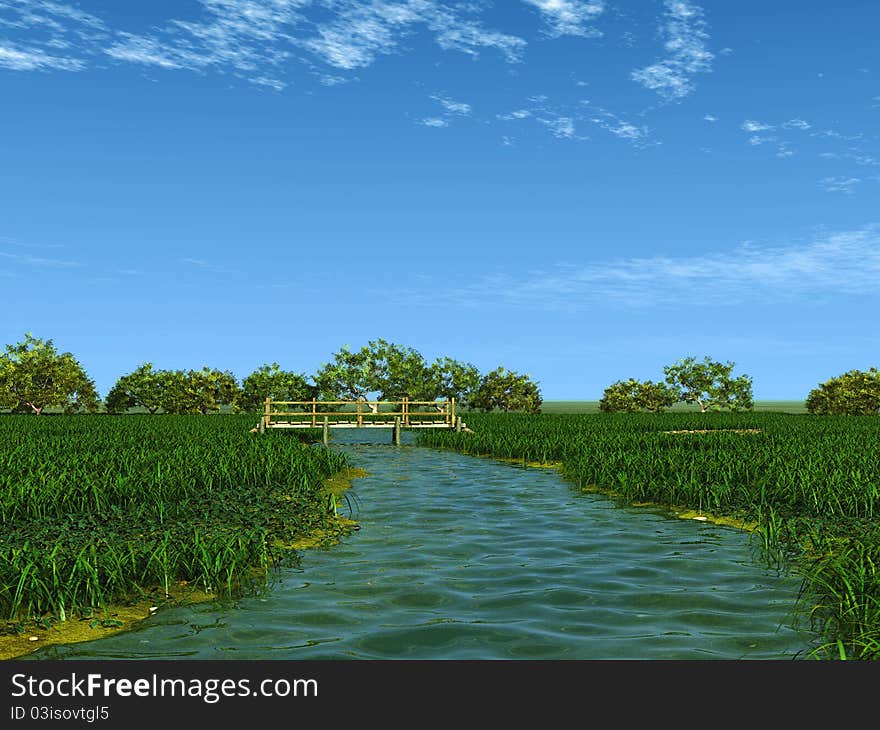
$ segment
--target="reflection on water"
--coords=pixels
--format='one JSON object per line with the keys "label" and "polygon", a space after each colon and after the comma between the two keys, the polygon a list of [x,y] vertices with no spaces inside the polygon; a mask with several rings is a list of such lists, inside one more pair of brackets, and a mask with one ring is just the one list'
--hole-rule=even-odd
{"label": "reflection on water", "polygon": [[789,624],[799,583],[753,562],[747,535],[735,529],[669,518],[659,511],[617,508],[604,497],[579,493],[551,470],[531,469],[413,446],[414,435],[405,433],[404,446],[394,447],[386,430],[334,432],[334,444],[371,475],[355,481],[353,505],[362,529],[330,549],[304,552],[300,569],[281,569],[270,591],[229,604],[204,604],[159,612],[136,630],[93,642],[42,649],[26,658],[375,659],[781,659],[803,657],[813,637],[799,633]]}

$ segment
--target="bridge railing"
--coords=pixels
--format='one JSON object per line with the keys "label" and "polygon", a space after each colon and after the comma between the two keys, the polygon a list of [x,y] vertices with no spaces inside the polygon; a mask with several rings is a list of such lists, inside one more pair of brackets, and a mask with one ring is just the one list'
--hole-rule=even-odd
{"label": "bridge railing", "polygon": [[[455,426],[455,398],[427,401],[404,398],[396,401],[382,400],[336,400],[282,401],[266,398],[261,426],[268,429],[274,424],[301,424],[315,428],[321,426],[325,418],[332,419],[334,423],[355,423],[359,427],[369,423],[391,425],[396,417],[404,428],[421,423],[444,424],[450,427]],[[288,407],[282,410],[278,407]]]}

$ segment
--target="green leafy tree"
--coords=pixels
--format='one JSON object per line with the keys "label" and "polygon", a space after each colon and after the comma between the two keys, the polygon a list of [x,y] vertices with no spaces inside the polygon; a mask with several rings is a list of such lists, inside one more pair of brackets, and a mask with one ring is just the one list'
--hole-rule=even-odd
{"label": "green leafy tree", "polygon": [[432,398],[454,398],[464,406],[468,405],[469,401],[480,386],[481,376],[477,367],[469,363],[458,361],[448,357],[443,357],[434,361],[430,367],[431,378],[433,382]]}
{"label": "green leafy tree", "polygon": [[166,371],[154,371],[152,363],[147,362],[138,367],[135,371],[119,378],[109,392],[105,400],[107,411],[113,413],[121,413],[129,408],[138,407],[144,408],[151,414],[155,414],[161,407],[163,401],[167,375]]}
{"label": "green leafy tree", "polygon": [[810,391],[806,400],[807,413],[825,415],[875,415],[880,413],[880,371],[875,367],[871,367],[868,371],[852,370],[821,383],[818,387]]}
{"label": "green leafy tree", "polygon": [[607,387],[599,403],[599,410],[605,412],[637,412],[645,410],[652,412],[661,412],[672,406],[678,398],[678,391],[670,386],[662,382],[640,381],[631,378],[625,381],[618,381]]}
{"label": "green leafy tree", "polygon": [[309,383],[304,375],[293,372],[281,370],[280,365],[274,362],[270,364],[264,364],[245,378],[242,382],[242,387],[238,402],[241,409],[249,412],[261,410],[266,397],[279,401],[305,401],[317,397],[318,389],[315,385]]}
{"label": "green leafy tree", "polygon": [[539,413],[542,401],[538,385],[527,375],[521,375],[507,370],[503,367],[498,367],[481,378],[480,384],[470,401],[471,407],[488,412],[495,409],[499,409],[506,412],[513,411],[524,411],[530,413]]}
{"label": "green leafy tree", "polygon": [[41,414],[46,407],[61,407],[66,414],[82,410],[93,412],[98,410],[99,400],[93,381],[89,379],[84,369],[70,352],[58,353],[51,339],[42,340],[27,332],[23,341],[13,345],[7,345],[4,353],[0,358],[0,406],[14,410]]}
{"label": "green leafy tree", "polygon": [[330,399],[352,400],[367,397],[370,393],[374,379],[374,367],[366,347],[354,352],[346,345],[333,355],[333,361],[322,365],[318,370],[314,378],[320,394],[323,398]]}
{"label": "green leafy tree", "polygon": [[168,413],[206,413],[219,411],[223,406],[237,407],[240,390],[235,377],[231,372],[206,367],[199,370],[181,370],[167,371],[163,372],[162,409]]}
{"label": "green leafy tree", "polygon": [[[430,370],[421,354],[414,349],[378,339],[353,352],[347,345],[334,354],[332,362],[324,364],[315,375],[316,385],[324,398],[380,400],[408,398],[416,400],[433,400],[436,396],[436,387]],[[376,411],[378,407],[371,404],[371,410]]]}
{"label": "green leafy tree", "polygon": [[371,390],[378,393],[379,400],[408,398],[412,400],[433,400],[436,396],[436,387],[425,359],[417,350],[380,339],[369,343],[367,347],[368,357],[372,364],[373,380],[371,384]]}
{"label": "green leafy tree", "polygon": [[752,389],[752,379],[746,375],[733,378],[732,373],[735,362],[720,363],[707,356],[702,362],[698,362],[695,357],[687,357],[672,365],[664,367],[667,383],[678,391],[678,400],[697,404],[702,412],[720,410],[740,411],[753,408]]}

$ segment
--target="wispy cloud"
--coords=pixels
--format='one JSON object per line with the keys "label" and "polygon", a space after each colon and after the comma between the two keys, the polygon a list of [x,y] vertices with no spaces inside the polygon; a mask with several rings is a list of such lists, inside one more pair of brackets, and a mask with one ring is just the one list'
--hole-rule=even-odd
{"label": "wispy cloud", "polygon": [[768,124],[754,120],[747,120],[742,123],[741,128],[743,130],[751,133],[768,130],[772,130],[774,127]]}
{"label": "wispy cloud", "polygon": [[554,116],[550,117],[538,117],[538,121],[546,127],[554,137],[561,139],[572,139],[576,138],[576,133],[574,120],[570,117],[566,116]]}
{"label": "wispy cloud", "polygon": [[804,120],[800,119],[792,119],[783,123],[782,126],[783,128],[788,129],[809,130],[812,126]]}
{"label": "wispy cloud", "polygon": [[827,192],[838,192],[846,194],[852,194],[856,185],[862,182],[861,178],[849,177],[826,177],[819,181],[820,186]]}
{"label": "wispy cloud", "polygon": [[[171,70],[227,72],[260,85],[281,89],[287,84],[291,63],[303,64],[320,74],[320,82],[331,86],[346,78],[326,70],[350,71],[372,65],[378,57],[404,51],[406,40],[417,33],[427,32],[441,49],[479,56],[482,51],[495,51],[511,64],[520,61],[527,45],[525,39],[484,26],[479,15],[486,9],[475,3],[448,3],[437,0],[257,0],[198,0],[199,13],[187,18],[173,18],[143,33],[110,28],[100,19],[65,3],[48,0],[0,0],[0,29],[21,37],[0,38],[0,68],[15,70],[79,70],[111,60]],[[593,3],[573,3],[580,9],[597,6]],[[314,69],[315,62],[324,66],[323,71]]]}
{"label": "wispy cloud", "polygon": [[[495,306],[577,310],[605,302],[616,306],[641,307],[686,302],[688,306],[704,304],[734,306],[748,300],[765,302],[788,298],[842,295],[877,296],[880,292],[876,285],[880,272],[880,226],[872,225],[862,229],[821,236],[809,243],[774,247],[746,243],[726,252],[713,252],[687,257],[634,257],[576,265],[560,265],[553,269],[515,273],[504,271],[487,274],[471,284],[448,287],[450,301],[442,300],[441,304],[446,307],[452,302],[467,302],[468,306],[487,307]],[[418,296],[417,292],[408,292],[406,297]],[[425,296],[424,305],[433,303]]]}
{"label": "wispy cloud", "polygon": [[35,256],[5,252],[0,252],[0,256],[8,261],[32,266],[52,268],[69,268],[82,266],[79,262],[54,258],[39,257]]}
{"label": "wispy cloud", "polygon": [[194,267],[205,272],[214,273],[233,273],[233,270],[204,259],[191,257],[181,258],[181,262],[191,267]]}
{"label": "wispy cloud", "polygon": [[708,35],[702,9],[687,0],[665,0],[666,11],[660,33],[666,38],[664,45],[666,57],[646,67],[633,71],[630,78],[656,92],[666,100],[678,100],[684,98],[694,90],[693,76],[698,73],[710,72],[714,56],[707,48]]}
{"label": "wispy cloud", "polygon": [[587,101],[582,101],[581,105],[588,108],[590,121],[617,137],[629,142],[639,147],[644,147],[651,143],[650,131],[646,125],[637,125],[625,120],[620,116],[601,107],[593,106]]}
{"label": "wispy cloud", "polygon": [[470,104],[454,100],[449,97],[442,94],[433,94],[430,98],[440,104],[447,113],[465,116],[471,114],[472,108]]}
{"label": "wispy cloud", "polygon": [[317,33],[312,37],[296,42],[332,66],[342,69],[351,70],[371,65],[378,55],[387,55],[398,51],[403,37],[421,26],[434,35],[435,42],[445,50],[455,50],[475,56],[483,49],[492,49],[501,53],[510,62],[520,61],[527,42],[518,37],[489,29],[458,11],[434,0],[410,0],[401,3],[379,0],[366,3],[353,0],[340,0],[330,5],[339,12],[334,20],[317,26]]}
{"label": "wispy cloud", "polygon": [[581,0],[523,0],[529,5],[536,7],[541,13],[548,28],[548,35],[553,37],[565,35],[572,35],[586,37],[598,37],[602,35],[600,31],[590,25],[598,16],[602,14],[605,8],[602,0],[585,1]]}
{"label": "wispy cloud", "polygon": [[107,37],[107,29],[100,19],[68,4],[46,0],[0,0],[0,31],[5,30],[8,37],[0,39],[0,68],[16,71],[81,71],[88,66],[88,57],[96,52],[96,45]]}
{"label": "wispy cloud", "polygon": [[419,123],[424,126],[432,127],[437,128],[444,128],[449,126],[449,122],[444,119],[437,117],[428,117],[420,120]]}

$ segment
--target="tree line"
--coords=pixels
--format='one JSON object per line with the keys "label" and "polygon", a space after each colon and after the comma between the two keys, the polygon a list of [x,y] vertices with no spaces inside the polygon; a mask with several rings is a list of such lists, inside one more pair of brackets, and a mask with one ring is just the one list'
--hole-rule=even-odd
{"label": "tree line", "polygon": [[[540,412],[542,399],[538,383],[528,376],[500,367],[483,374],[472,364],[443,356],[429,363],[417,350],[381,339],[371,341],[358,350],[343,346],[311,376],[282,369],[278,363],[264,364],[239,382],[231,371],[207,367],[185,370],[155,369],[149,361],[119,378],[102,401],[80,362],[69,352],[59,353],[51,340],[41,340],[27,332],[23,341],[6,347],[0,358],[0,410],[41,414],[45,408],[60,408],[66,413],[99,411],[102,402],[108,412],[122,413],[134,408],[153,413],[212,413],[225,408],[237,411],[259,411],[266,397],[281,401],[336,400],[402,400],[431,401],[442,398],[455,398],[465,409]],[[701,412],[752,410],[752,378],[744,374],[734,376],[735,363],[689,356],[663,368],[664,380],[619,380],[606,387],[598,406],[601,412],[662,412],[681,402],[698,405]],[[805,398],[808,414],[873,415],[880,413],[880,371],[874,366],[865,371],[851,370],[821,383]]]}
{"label": "tree line", "polygon": [[[601,412],[662,412],[680,402],[696,404],[701,412],[714,411],[744,411],[753,409],[752,378],[744,374],[733,376],[735,363],[730,361],[723,363],[706,356],[701,362],[691,355],[663,368],[665,379],[656,381],[641,381],[631,378],[614,382],[604,390],[599,406]],[[823,382],[809,392],[805,402],[807,413],[823,415],[875,415],[880,413],[880,373],[875,366],[866,371],[852,370]]]}
{"label": "tree line", "polygon": [[[109,413],[123,413],[131,409],[142,409],[150,413],[212,413],[222,409],[247,412],[261,410],[266,397],[280,401],[337,400],[401,400],[432,401],[443,398],[455,398],[465,409],[539,412],[542,401],[539,386],[532,378],[501,366],[482,374],[475,365],[443,356],[430,363],[416,349],[379,339],[355,350],[345,345],[312,376],[282,369],[278,363],[264,364],[239,382],[231,371],[208,367],[185,370],[157,369],[148,361],[118,378],[102,402]],[[102,401],[81,363],[69,352],[59,353],[51,340],[41,340],[28,333],[22,342],[7,346],[0,358],[0,409],[40,414],[47,408],[60,408],[66,413],[99,411]]]}

